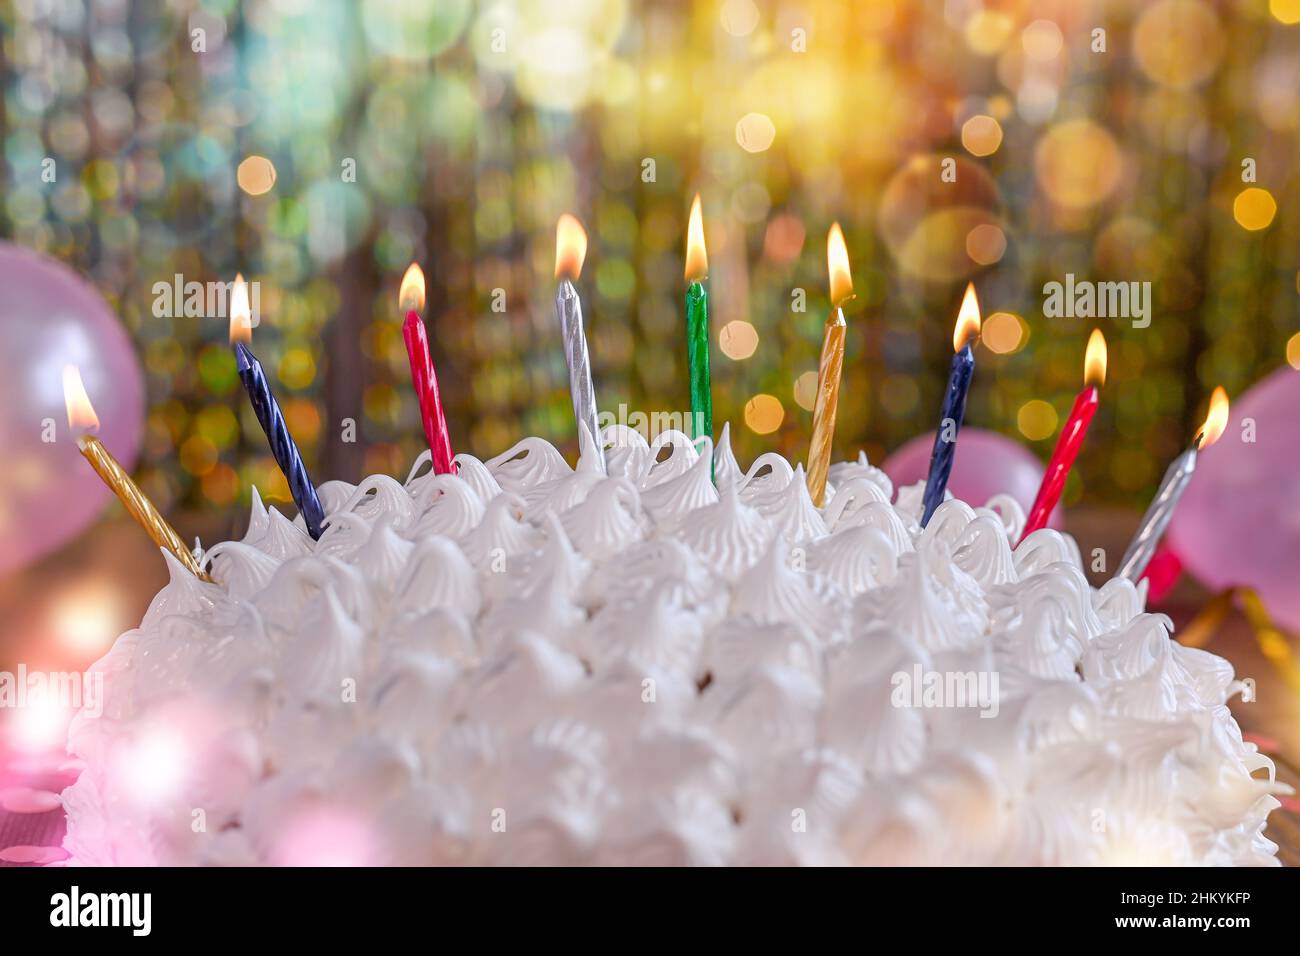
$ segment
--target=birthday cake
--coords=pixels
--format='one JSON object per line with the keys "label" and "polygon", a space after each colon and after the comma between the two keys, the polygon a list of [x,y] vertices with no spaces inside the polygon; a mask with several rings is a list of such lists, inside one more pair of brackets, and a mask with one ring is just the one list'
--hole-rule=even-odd
{"label": "birthday cake", "polygon": [[1092,589],[1072,538],[1042,529],[1018,544],[1024,511],[1007,496],[974,507],[950,497],[920,529],[922,485],[898,488],[862,457],[832,466],[824,509],[813,506],[802,470],[769,453],[742,472],[724,430],[717,446],[670,431],[651,442],[617,425],[606,433],[605,462],[588,446],[574,470],[548,442],[530,437],[487,463],[460,454],[456,476],[426,473],[427,453],[404,484],[384,474],[319,488],[328,523],[319,541],[255,497],[247,534],[197,555],[216,583],[203,582],[170,557],[171,581],[95,668],[104,678],[103,714],[76,717],[68,747],[85,768],[64,795],[72,861],[84,865],[431,864],[1276,864],[1263,826],[1279,792],[1271,762],[1244,738],[1224,702],[1241,688],[1225,659],[1171,641],[1169,619],[1145,611],[1145,591],[1120,578]]}

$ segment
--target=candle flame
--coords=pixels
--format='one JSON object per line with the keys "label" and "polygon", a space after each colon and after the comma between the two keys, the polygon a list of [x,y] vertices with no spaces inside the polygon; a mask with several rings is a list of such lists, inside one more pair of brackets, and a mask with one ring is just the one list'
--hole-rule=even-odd
{"label": "candle flame", "polygon": [[399,309],[404,312],[423,310],[426,299],[426,280],[422,269],[417,263],[412,262],[406,271],[399,287]]}
{"label": "candle flame", "polygon": [[845,241],[840,225],[836,221],[829,230],[827,241],[827,257],[830,282],[830,294],[832,305],[838,307],[854,296],[848,256]]}
{"label": "candle flame", "polygon": [[237,274],[232,287],[229,308],[230,315],[229,334],[229,340],[232,345],[237,342],[247,343],[251,341],[251,310],[245,281],[241,274]]}
{"label": "candle flame", "polygon": [[696,193],[690,212],[687,237],[685,268],[685,279],[689,282],[702,280],[707,277],[708,269],[707,254],[703,226],[700,194]]}
{"label": "candle flame", "polygon": [[1197,442],[1202,451],[1220,438],[1227,426],[1229,418],[1229,401],[1226,391],[1221,385],[1213,390],[1206,419],[1199,433]]}
{"label": "candle flame", "polygon": [[981,327],[980,309],[973,283],[968,283],[959,311],[954,330],[953,342],[955,351],[960,351],[968,341],[979,335]]}
{"label": "candle flame", "polygon": [[1084,366],[1084,378],[1085,384],[1100,388],[1104,384],[1107,370],[1107,346],[1103,335],[1099,329],[1094,328],[1091,334],[1086,348]]}
{"label": "candle flame", "polygon": [[79,369],[74,365],[68,364],[63,367],[63,387],[69,427],[75,431],[87,432],[97,430],[100,423],[85,388]]}
{"label": "candle flame", "polygon": [[585,258],[587,247],[587,235],[581,224],[572,214],[564,213],[557,222],[556,257],[555,277],[562,278],[577,279],[580,274]]}

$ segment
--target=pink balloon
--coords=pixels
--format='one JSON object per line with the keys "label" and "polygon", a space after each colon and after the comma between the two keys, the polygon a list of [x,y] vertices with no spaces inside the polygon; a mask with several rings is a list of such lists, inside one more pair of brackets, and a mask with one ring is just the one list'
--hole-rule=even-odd
{"label": "pink balloon", "polygon": [[[1256,589],[1278,624],[1300,632],[1300,414],[1300,371],[1284,366],[1248,390],[1232,407],[1230,421],[1222,438],[1199,456],[1196,471],[1172,518],[1166,542],[1198,580],[1215,590],[1241,584]],[[1253,436],[1243,427],[1253,419]]]}
{"label": "pink balloon", "polygon": [[[982,506],[995,494],[1009,494],[1028,512],[1032,505],[1045,471],[1045,466],[1035,455],[1016,441],[998,433],[968,426],[960,429],[954,463],[947,490],[973,507]],[[897,487],[924,480],[927,476],[934,439],[934,431],[910,440],[886,459],[882,467]],[[1062,509],[1058,504],[1049,520],[1049,527],[1060,527]]]}
{"label": "pink balloon", "polygon": [[100,294],[67,266],[21,247],[0,241],[0,326],[4,332],[4,347],[0,351],[0,447],[6,452],[0,472],[0,574],[11,571],[58,547],[88,526],[112,496],[81,456],[68,426],[62,387],[63,365],[77,365],[101,422],[99,437],[128,470],[137,460],[143,434],[144,391],[141,369],[127,334]]}

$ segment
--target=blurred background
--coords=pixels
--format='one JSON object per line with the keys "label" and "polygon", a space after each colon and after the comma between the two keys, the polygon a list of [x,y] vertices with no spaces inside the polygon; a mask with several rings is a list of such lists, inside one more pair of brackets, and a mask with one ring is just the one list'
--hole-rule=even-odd
{"label": "blurred background", "polygon": [[[592,239],[581,281],[601,408],[689,409],[683,326],[683,244],[691,195],[702,193],[710,259],[715,422],[728,422],[742,464],[766,450],[805,455],[827,294],[825,234],[833,219],[844,225],[854,280],[835,457],[865,450],[873,462],[934,425],[963,285],[974,278],[987,322],[966,421],[1014,438],[1045,460],[1081,381],[1084,341],[1097,324],[1110,342],[1110,368],[1101,406],[1064,496],[1072,523],[1120,551],[1168,463],[1189,440],[1217,383],[1234,395],[1288,362],[1300,369],[1300,159],[1300,0],[951,0],[944,2],[525,0],[249,0],[14,0],[0,7],[1,236],[73,267],[110,302],[142,363],[146,398],[137,479],[186,537],[212,542],[243,531],[251,487],[275,503],[289,498],[234,371],[224,318],[157,318],[155,282],[229,280],[238,271],[261,284],[261,323],[253,339],[316,481],[405,473],[424,445],[400,331],[397,284],[413,259],[428,275],[430,335],[455,449],[487,459],[532,433],[576,454],[566,370],[552,307],[555,218],[574,211]],[[0,663],[56,646],[89,661],[134,622],[163,577],[161,563],[114,503],[94,530],[26,573],[0,579]],[[1043,284],[1066,277],[1151,282],[1151,323],[1043,317]],[[55,183],[40,177],[45,158],[59,164]],[[943,160],[953,159],[956,183],[940,181]],[[342,441],[344,419],[356,421],[356,442]]]}

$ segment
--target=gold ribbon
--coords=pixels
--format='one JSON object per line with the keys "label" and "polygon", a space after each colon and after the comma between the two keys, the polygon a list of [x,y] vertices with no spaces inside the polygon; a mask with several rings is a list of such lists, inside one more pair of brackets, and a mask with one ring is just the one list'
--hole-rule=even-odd
{"label": "gold ribbon", "polygon": [[1178,642],[1185,646],[1200,648],[1208,644],[1220,627],[1230,611],[1238,601],[1251,628],[1260,651],[1292,690],[1300,693],[1300,668],[1288,637],[1272,620],[1263,601],[1253,588],[1235,587],[1218,592],[1177,635]]}

